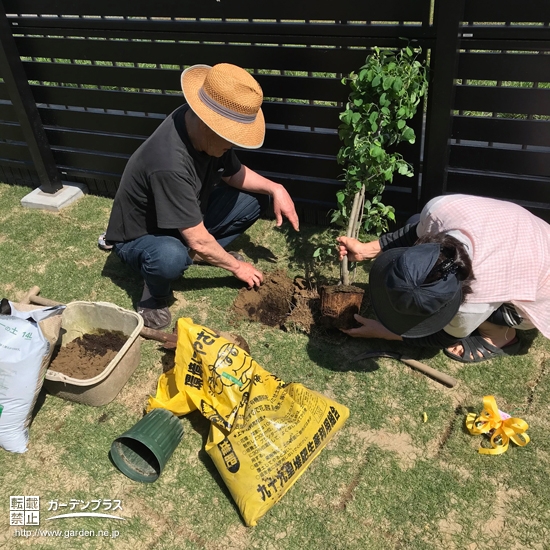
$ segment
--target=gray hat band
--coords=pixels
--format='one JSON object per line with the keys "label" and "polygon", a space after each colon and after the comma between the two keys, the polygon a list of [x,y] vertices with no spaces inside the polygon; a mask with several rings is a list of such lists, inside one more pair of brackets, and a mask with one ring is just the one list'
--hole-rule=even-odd
{"label": "gray hat band", "polygon": [[198,91],[198,95],[202,102],[213,111],[218,114],[234,122],[246,124],[253,123],[256,119],[256,115],[249,115],[238,113],[220,104],[209,96],[202,86]]}

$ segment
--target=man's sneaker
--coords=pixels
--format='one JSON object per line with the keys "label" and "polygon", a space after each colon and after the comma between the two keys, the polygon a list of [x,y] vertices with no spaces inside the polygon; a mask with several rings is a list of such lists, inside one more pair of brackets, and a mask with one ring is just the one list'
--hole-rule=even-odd
{"label": "man's sneaker", "polygon": [[105,241],[106,235],[106,233],[103,233],[99,236],[98,241],[98,246],[101,250],[108,251],[112,250],[113,246],[112,244],[108,244],[106,240]]}
{"label": "man's sneaker", "polygon": [[[192,257],[193,257],[193,264],[191,265],[211,265],[200,257],[196,252]],[[230,255],[239,261],[244,262],[245,258],[239,253],[234,251],[228,251],[229,256]]]}
{"label": "man's sneaker", "polygon": [[152,296],[146,284],[144,284],[144,290],[140,301],[137,306],[137,312],[143,319],[146,327],[158,330],[167,327],[171,322],[171,314],[168,307],[168,298],[159,299]]}

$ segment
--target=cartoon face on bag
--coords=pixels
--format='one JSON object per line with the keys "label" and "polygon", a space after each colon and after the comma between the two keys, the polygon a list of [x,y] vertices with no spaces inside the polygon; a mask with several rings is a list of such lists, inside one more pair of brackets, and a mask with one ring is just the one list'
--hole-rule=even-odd
{"label": "cartoon face on bag", "polygon": [[225,387],[237,386],[240,392],[244,392],[250,384],[251,379],[248,373],[251,368],[252,361],[251,357],[232,343],[228,343],[221,346],[218,352],[214,365],[209,366],[212,374],[208,380],[210,388],[214,394],[221,394]]}

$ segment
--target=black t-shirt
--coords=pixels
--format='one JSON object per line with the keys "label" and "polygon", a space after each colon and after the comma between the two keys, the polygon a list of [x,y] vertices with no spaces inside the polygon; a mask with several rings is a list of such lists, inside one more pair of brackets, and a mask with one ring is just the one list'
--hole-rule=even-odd
{"label": "black t-shirt", "polygon": [[148,234],[168,234],[182,239],[178,229],[197,226],[202,220],[208,197],[213,186],[221,182],[221,177],[230,177],[240,170],[241,164],[232,148],[219,158],[194,150],[185,127],[185,116],[188,106],[183,105],[166,118],[149,138],[136,150],[127,163],[115,197],[105,239],[110,242],[126,242]]}

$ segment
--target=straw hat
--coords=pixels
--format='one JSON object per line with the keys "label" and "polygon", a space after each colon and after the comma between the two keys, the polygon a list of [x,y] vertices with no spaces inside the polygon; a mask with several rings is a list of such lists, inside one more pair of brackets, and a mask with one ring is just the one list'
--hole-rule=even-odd
{"label": "straw hat", "polygon": [[211,67],[207,65],[194,65],[185,70],[181,76],[181,84],[184,96],[190,107],[204,123],[218,135],[237,146],[249,149],[255,149],[262,146],[265,133],[265,122],[261,108],[263,93],[258,83],[248,72],[241,68],[231,64],[222,63]]}

